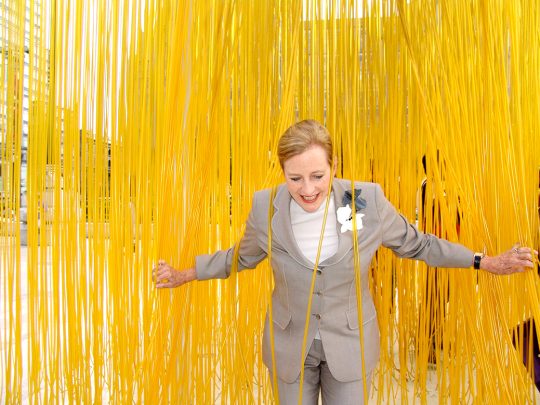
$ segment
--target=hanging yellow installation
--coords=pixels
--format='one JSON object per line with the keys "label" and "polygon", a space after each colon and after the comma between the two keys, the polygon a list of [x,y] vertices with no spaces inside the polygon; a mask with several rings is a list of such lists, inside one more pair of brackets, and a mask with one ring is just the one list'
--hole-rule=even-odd
{"label": "hanging yellow installation", "polygon": [[[249,0],[137,1],[2,0],[0,16],[0,403],[128,403],[273,404],[272,385],[261,359],[261,334],[273,280],[266,261],[253,271],[241,272],[224,281],[197,282],[172,291],[154,289],[151,268],[161,258],[180,268],[192,267],[196,255],[230,247],[241,235],[254,191],[279,184],[283,180],[275,151],[278,138],[291,123],[313,117],[328,126],[338,153],[338,177],[379,183],[394,206],[421,229],[492,255],[519,244],[539,248],[540,90],[540,9],[534,1],[340,0]],[[495,404],[535,402],[537,395],[531,373],[534,359],[520,353],[533,342],[523,326],[534,320],[540,323],[540,290],[536,270],[502,278],[469,269],[433,269],[422,263],[399,259],[383,248],[373,261],[371,285],[381,331],[381,362],[373,377],[370,403],[438,402]],[[431,380],[437,388],[433,393],[426,388]]]}

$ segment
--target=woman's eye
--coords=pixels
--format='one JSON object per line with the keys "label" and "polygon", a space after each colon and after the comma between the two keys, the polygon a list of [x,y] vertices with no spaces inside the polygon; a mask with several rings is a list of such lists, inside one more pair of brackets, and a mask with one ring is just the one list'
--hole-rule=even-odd
{"label": "woman's eye", "polygon": [[315,175],[314,178],[318,180],[322,179],[324,176],[325,175]]}
{"label": "woman's eye", "polygon": [[290,178],[290,180],[294,182],[298,182],[300,179],[301,178],[293,177],[295,178]]}

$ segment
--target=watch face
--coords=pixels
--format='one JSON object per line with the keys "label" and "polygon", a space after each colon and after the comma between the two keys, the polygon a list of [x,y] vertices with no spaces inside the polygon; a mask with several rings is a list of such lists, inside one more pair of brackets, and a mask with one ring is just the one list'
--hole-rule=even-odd
{"label": "watch face", "polygon": [[483,256],[483,254],[475,253],[474,256],[474,260],[473,265],[474,269],[479,269],[480,267],[480,262]]}

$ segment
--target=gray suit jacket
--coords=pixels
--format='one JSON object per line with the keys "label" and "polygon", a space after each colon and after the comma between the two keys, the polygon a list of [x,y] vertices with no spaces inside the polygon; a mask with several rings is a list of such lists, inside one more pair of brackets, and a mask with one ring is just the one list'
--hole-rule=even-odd
{"label": "gray suit jacket", "polygon": [[[374,254],[381,245],[392,249],[397,256],[422,260],[431,266],[460,268],[472,266],[473,252],[461,245],[442,240],[432,235],[422,233],[399,214],[386,198],[378,184],[355,182],[355,189],[361,188],[361,197],[367,201],[367,207],[358,212],[364,213],[363,228],[356,232],[360,259],[361,279],[362,324],[364,339],[366,373],[371,371],[377,364],[380,350],[379,331],[374,304],[368,286],[368,270]],[[306,356],[318,329],[322,341],[327,362],[333,376],[341,382],[362,379],[361,352],[354,269],[353,231],[342,233],[338,222],[339,245],[337,253],[319,264],[313,296],[307,343]],[[283,183],[278,189],[273,201],[274,213],[272,220],[272,266],[275,284],[272,296],[275,348],[277,374],[284,382],[293,383],[300,375],[302,343],[309,294],[314,266],[301,252],[293,236],[290,218],[290,195]],[[240,242],[238,270],[255,268],[267,255],[268,243],[268,217],[270,189],[255,192],[244,235]],[[234,248],[209,255],[196,256],[197,279],[227,278],[230,274]],[[345,191],[351,189],[351,182],[335,178],[332,184],[336,209],[342,206],[342,201]],[[272,370],[268,316],[267,314],[263,340],[263,359],[268,368]]]}

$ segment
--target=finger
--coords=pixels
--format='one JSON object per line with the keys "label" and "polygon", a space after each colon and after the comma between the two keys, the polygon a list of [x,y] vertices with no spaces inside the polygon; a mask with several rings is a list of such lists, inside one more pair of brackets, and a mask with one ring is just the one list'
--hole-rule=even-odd
{"label": "finger", "polygon": [[532,260],[525,259],[521,259],[516,262],[516,266],[518,267],[529,268],[533,268],[534,266],[534,264]]}
{"label": "finger", "polygon": [[534,268],[534,262],[532,260],[527,260],[525,265],[524,263],[524,266],[530,268]]}
{"label": "finger", "polygon": [[538,251],[537,251],[534,249],[527,247],[526,248],[522,248],[522,252],[525,253],[526,253],[531,257],[538,256]]}
{"label": "finger", "polygon": [[516,250],[512,250],[509,256],[509,259],[514,261],[517,260],[531,260],[532,258],[532,253],[531,255],[532,250],[528,248],[521,248]]}
{"label": "finger", "polygon": [[158,263],[154,264],[153,268],[151,269],[154,271],[156,271],[163,267],[167,265],[167,263],[165,261],[161,260],[159,260]]}
{"label": "finger", "polygon": [[527,262],[532,262],[532,255],[529,253],[522,252],[515,254],[516,253],[512,253],[508,258],[506,262],[512,266],[519,265],[521,265]]}
{"label": "finger", "polygon": [[522,249],[518,249],[518,255],[517,253],[516,257],[522,260],[532,260],[533,258],[533,253],[534,251],[530,248],[520,248]]}
{"label": "finger", "polygon": [[521,255],[521,254],[525,254],[532,255],[535,251],[532,249],[528,247],[522,247],[517,249],[517,253]]}
{"label": "finger", "polygon": [[156,265],[152,268],[152,272],[154,273],[158,273],[157,272],[164,267],[157,265]]}
{"label": "finger", "polygon": [[522,253],[520,257],[522,259],[524,259],[532,262],[533,260],[533,255],[528,251],[529,252]]}
{"label": "finger", "polygon": [[163,275],[156,277],[155,282],[158,284],[171,279],[170,275]]}
{"label": "finger", "polygon": [[174,287],[172,283],[168,281],[157,284],[156,283],[156,288],[160,289],[165,288],[170,288]]}
{"label": "finger", "polygon": [[169,283],[170,285],[170,279],[166,278],[161,278],[163,279],[156,280],[156,287],[158,287],[162,285],[167,284]]}
{"label": "finger", "polygon": [[170,270],[170,268],[161,268],[156,272],[156,276],[158,277],[162,277],[164,276],[171,277],[169,276],[173,273]]}
{"label": "finger", "polygon": [[163,269],[158,271],[153,274],[153,280],[154,278],[155,282],[159,282],[161,280],[171,278],[171,273],[167,270],[163,270]]}

